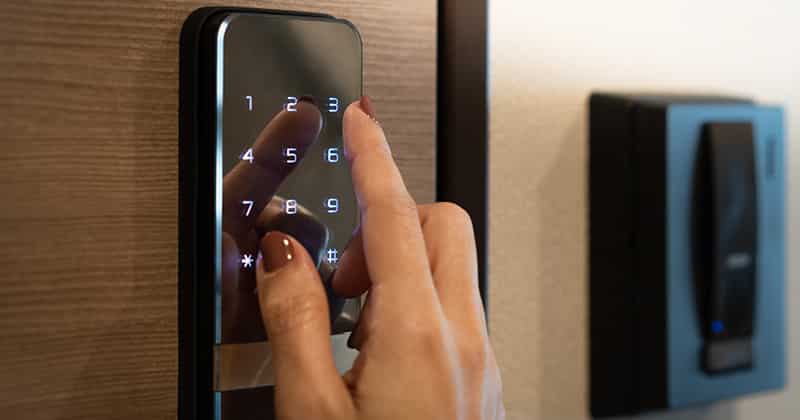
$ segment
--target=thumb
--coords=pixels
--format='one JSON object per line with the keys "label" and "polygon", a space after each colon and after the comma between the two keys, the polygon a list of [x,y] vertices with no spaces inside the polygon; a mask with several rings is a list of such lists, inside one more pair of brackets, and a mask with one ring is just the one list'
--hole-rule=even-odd
{"label": "thumb", "polygon": [[289,235],[273,231],[263,237],[260,244],[261,253],[256,270],[259,303],[264,324],[272,351],[275,376],[277,418],[320,418],[350,407],[351,401],[346,387],[335,366],[331,347],[329,314],[326,294],[318,273],[308,253],[302,245]]}

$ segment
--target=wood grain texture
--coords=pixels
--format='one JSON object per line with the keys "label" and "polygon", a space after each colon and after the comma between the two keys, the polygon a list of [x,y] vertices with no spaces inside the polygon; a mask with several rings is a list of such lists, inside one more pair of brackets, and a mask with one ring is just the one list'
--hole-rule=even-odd
{"label": "wood grain texture", "polygon": [[[205,4],[200,1],[5,0],[0,7],[4,22],[0,29],[0,303],[0,411],[3,419],[175,418],[177,409],[177,357],[178,41],[181,24],[190,11]],[[430,201],[434,195],[434,168],[436,1],[432,0],[388,1],[231,1],[228,5],[319,11],[350,19],[360,28],[365,41],[365,91],[373,97],[409,187],[419,201]]]}

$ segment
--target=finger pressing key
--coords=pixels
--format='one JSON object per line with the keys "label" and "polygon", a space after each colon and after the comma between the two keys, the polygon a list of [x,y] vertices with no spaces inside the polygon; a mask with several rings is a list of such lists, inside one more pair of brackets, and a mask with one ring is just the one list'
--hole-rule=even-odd
{"label": "finger pressing key", "polygon": [[402,305],[418,301],[422,302],[429,301],[425,297],[435,297],[424,241],[415,203],[408,192],[393,158],[383,130],[376,121],[374,112],[368,98],[364,97],[359,101],[351,104],[345,112],[343,123],[345,154],[350,164],[353,184],[361,214],[361,231],[368,272],[374,289],[385,286],[391,289],[392,299]]}

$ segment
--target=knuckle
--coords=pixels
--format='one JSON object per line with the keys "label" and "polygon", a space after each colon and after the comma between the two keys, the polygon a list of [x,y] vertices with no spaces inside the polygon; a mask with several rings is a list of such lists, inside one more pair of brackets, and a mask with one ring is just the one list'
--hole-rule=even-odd
{"label": "knuckle", "polygon": [[320,321],[328,316],[326,302],[314,293],[297,293],[287,296],[268,296],[263,299],[262,310],[266,328],[269,335],[275,337]]}
{"label": "knuckle", "polygon": [[436,203],[432,210],[430,218],[432,222],[446,225],[458,230],[471,231],[472,229],[472,221],[470,216],[467,211],[455,203],[447,202],[443,202],[439,203]]}
{"label": "knuckle", "polygon": [[418,218],[418,212],[416,203],[406,191],[403,191],[396,196],[392,201],[391,207],[392,207],[395,214],[402,217],[412,219],[417,222]]}
{"label": "knuckle", "polygon": [[444,215],[448,217],[456,220],[467,221],[471,220],[470,216],[466,210],[457,204],[450,202],[441,202],[436,205]]}
{"label": "knuckle", "polygon": [[482,372],[486,369],[488,362],[488,357],[489,353],[485,344],[478,342],[471,342],[468,344],[461,346],[460,352],[462,367],[469,372]]}
{"label": "knuckle", "polygon": [[425,319],[416,319],[410,318],[403,325],[404,335],[408,337],[412,337],[416,345],[420,345],[426,348],[439,348],[443,347],[444,337],[442,329],[439,322],[433,321],[429,318]]}
{"label": "knuckle", "polygon": [[418,221],[418,213],[416,203],[406,191],[393,193],[387,192],[378,197],[367,205],[364,210],[364,214],[375,213],[387,214],[395,218]]}

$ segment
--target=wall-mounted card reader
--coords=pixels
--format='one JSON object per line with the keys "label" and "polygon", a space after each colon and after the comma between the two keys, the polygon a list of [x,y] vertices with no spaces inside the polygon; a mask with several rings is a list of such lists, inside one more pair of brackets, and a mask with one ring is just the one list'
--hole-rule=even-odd
{"label": "wall-mounted card reader", "polygon": [[657,95],[593,94],[590,100],[589,177],[590,372],[591,412],[597,418],[706,403],[752,393],[783,388],[785,381],[785,301],[784,140],[782,110],[735,98]]}
{"label": "wall-mounted card reader", "polygon": [[698,300],[705,340],[703,366],[707,373],[715,374],[732,370],[751,368],[753,359],[752,340],[755,311],[757,251],[758,233],[758,201],[756,179],[756,155],[752,124],[748,122],[708,122],[703,125],[697,158],[695,185],[696,252],[694,261]]}

